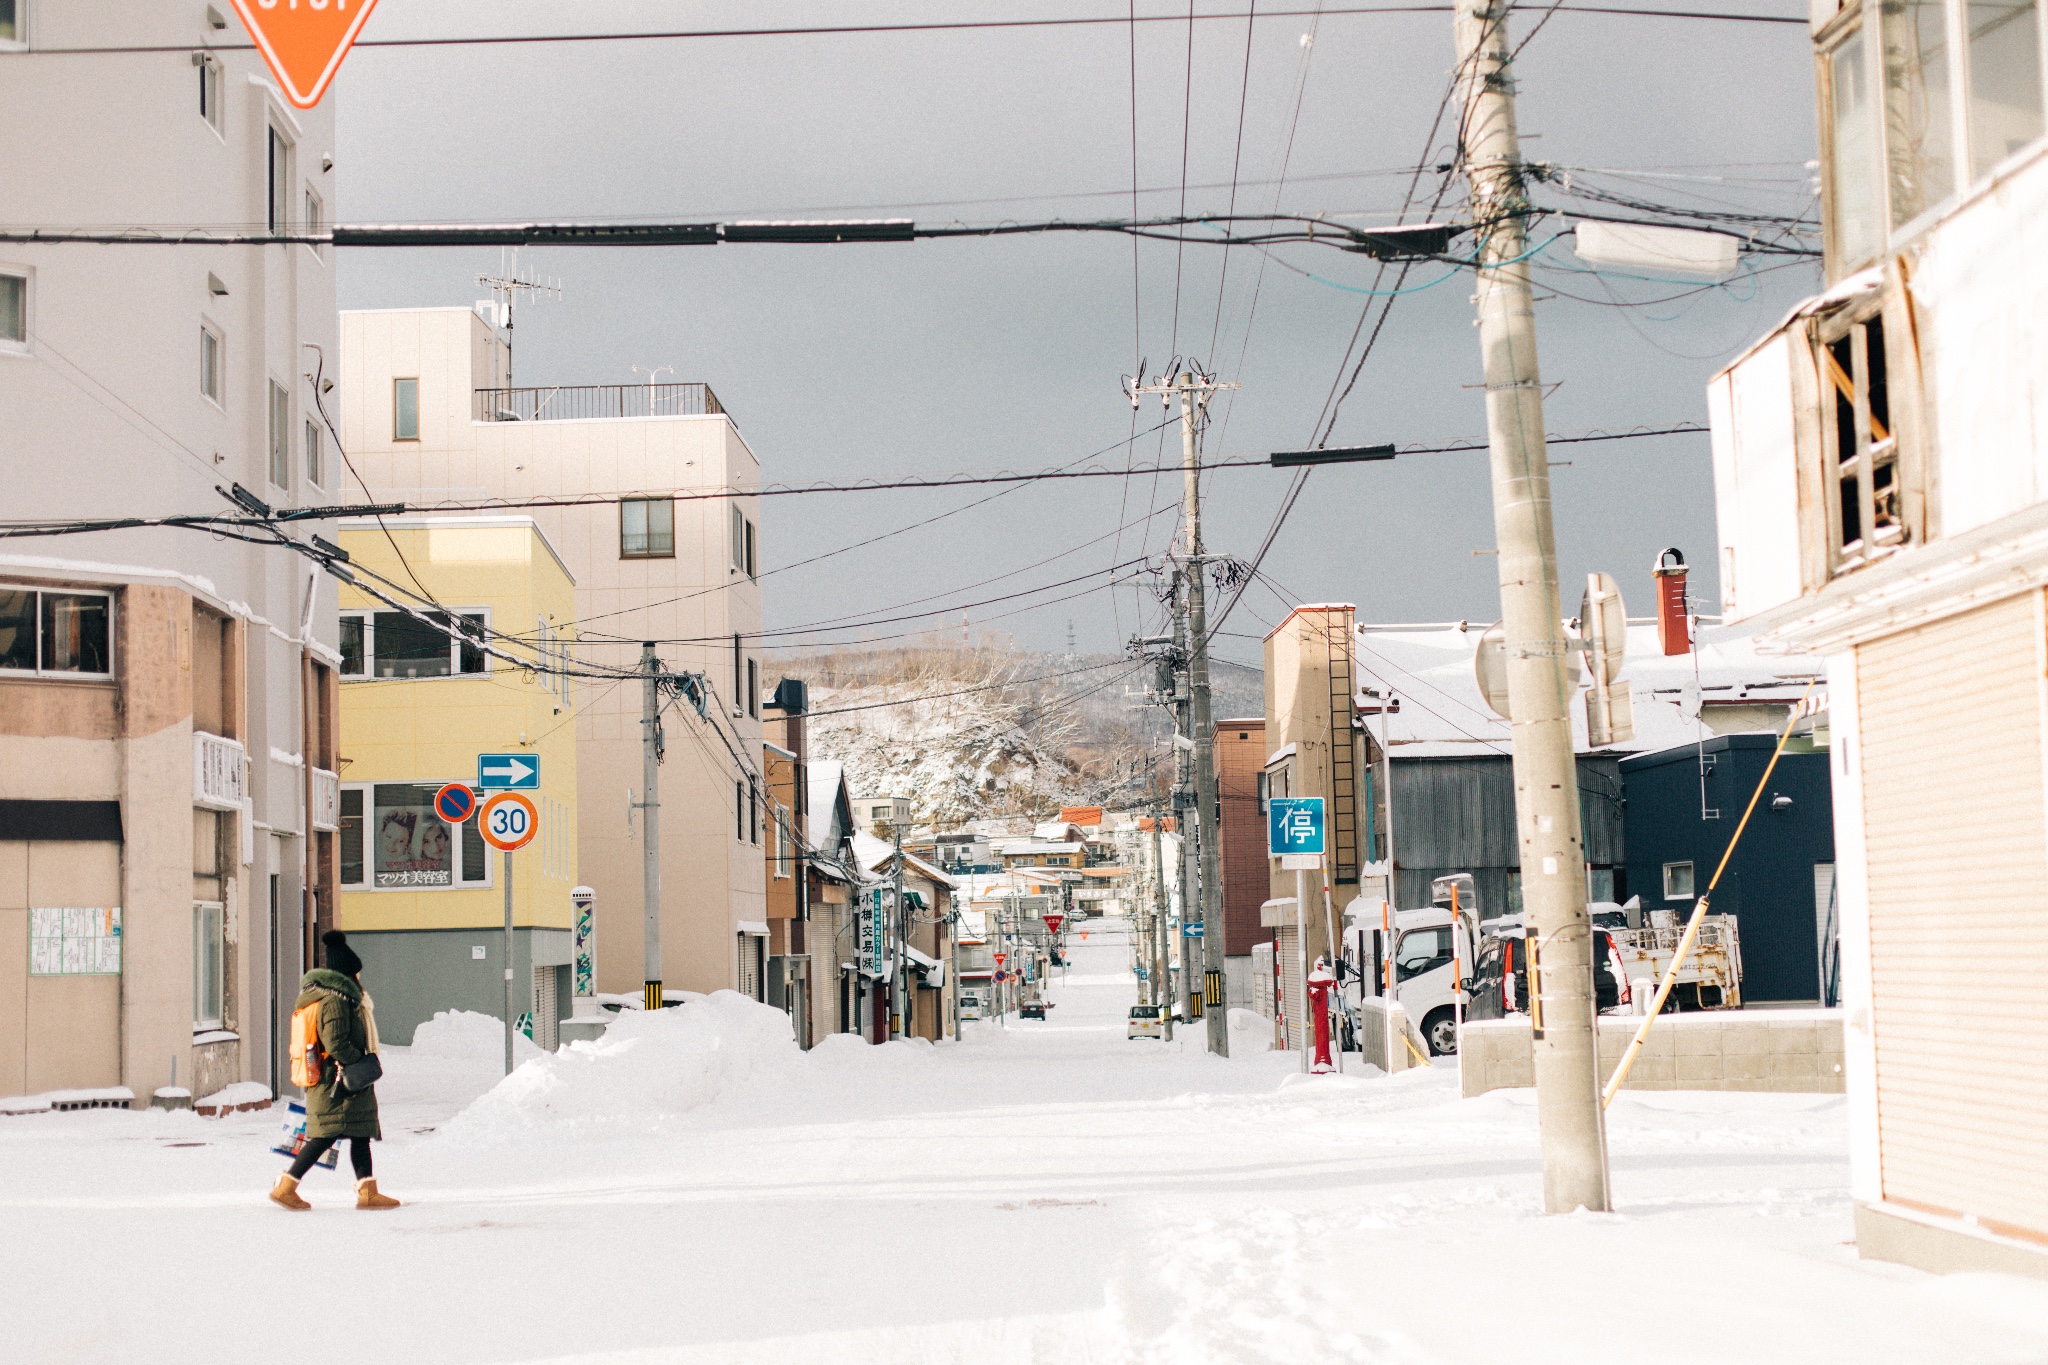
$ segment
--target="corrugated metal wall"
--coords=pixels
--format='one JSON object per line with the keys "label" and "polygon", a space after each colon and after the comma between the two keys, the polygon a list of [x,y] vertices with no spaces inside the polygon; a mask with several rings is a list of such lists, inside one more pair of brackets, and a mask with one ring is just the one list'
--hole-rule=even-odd
{"label": "corrugated metal wall", "polygon": [[[1402,759],[1396,746],[1393,764],[1394,845],[1399,909],[1429,905],[1432,878],[1456,872],[1472,872],[1484,916],[1506,913],[1509,899],[1509,873],[1519,868],[1511,761],[1504,755]],[[1583,755],[1578,762],[1582,830],[1588,864],[1620,866],[1625,860],[1619,757]]]}
{"label": "corrugated metal wall", "polygon": [[1864,646],[1856,653],[1868,892],[1881,1177],[1884,1198],[2048,1237],[2048,1012],[2041,993],[2048,978],[2048,790],[2044,790],[2041,594],[2034,592]]}

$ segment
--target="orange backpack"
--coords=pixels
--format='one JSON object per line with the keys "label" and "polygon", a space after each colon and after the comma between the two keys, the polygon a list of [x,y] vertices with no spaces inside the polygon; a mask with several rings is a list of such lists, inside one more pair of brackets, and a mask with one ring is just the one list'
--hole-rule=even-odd
{"label": "orange backpack", "polygon": [[319,1020],[320,1002],[316,1001],[295,1011],[291,1018],[289,1033],[289,1052],[291,1063],[291,1083],[303,1089],[308,1089],[320,1083],[326,1059],[319,1037]]}

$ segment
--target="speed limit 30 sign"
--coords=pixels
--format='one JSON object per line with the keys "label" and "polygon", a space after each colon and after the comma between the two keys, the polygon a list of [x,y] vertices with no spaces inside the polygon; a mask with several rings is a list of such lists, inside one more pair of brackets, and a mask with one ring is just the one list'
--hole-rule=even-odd
{"label": "speed limit 30 sign", "polygon": [[538,829],[538,814],[532,801],[522,793],[506,791],[495,794],[483,804],[479,818],[479,829],[485,841],[494,848],[507,853],[521,849],[534,838]]}

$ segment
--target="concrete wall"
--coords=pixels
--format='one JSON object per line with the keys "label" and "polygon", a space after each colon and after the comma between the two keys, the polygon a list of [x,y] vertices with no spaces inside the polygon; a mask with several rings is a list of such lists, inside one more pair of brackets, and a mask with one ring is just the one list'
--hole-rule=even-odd
{"label": "concrete wall", "polygon": [[[1844,1092],[1842,1011],[1816,1010],[1712,1011],[1659,1016],[1624,1085],[1627,1090],[1686,1090]],[[1533,1087],[1533,1045],[1527,1017],[1468,1022],[1460,1032],[1460,1060],[1463,1094],[1468,1098],[1496,1089]],[[1642,1019],[1632,1016],[1610,1016],[1599,1019],[1600,1074],[1603,1086],[1610,1077]]]}
{"label": "concrete wall", "polygon": [[1390,1074],[1424,1065],[1428,1052],[1400,1003],[1383,997],[1367,997],[1360,1004],[1358,1044],[1364,1061]]}
{"label": "concrete wall", "polygon": [[[410,1045],[417,1026],[445,1010],[464,1010],[504,1018],[504,935],[501,929],[474,928],[350,933],[350,942],[364,962],[362,979],[375,1004],[380,1038],[395,1045]],[[531,1011],[534,967],[556,968],[558,1017],[567,1017],[573,1006],[568,975],[573,957],[573,935],[565,930],[520,928],[514,930],[513,977],[515,1010]]]}

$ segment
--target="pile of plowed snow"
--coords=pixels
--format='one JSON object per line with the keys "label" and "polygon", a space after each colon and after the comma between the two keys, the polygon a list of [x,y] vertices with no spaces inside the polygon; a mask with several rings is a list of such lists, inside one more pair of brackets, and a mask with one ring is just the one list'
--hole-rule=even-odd
{"label": "pile of plowed snow", "polygon": [[622,1011],[598,1040],[573,1042],[525,1063],[454,1118],[444,1130],[455,1137],[486,1138],[550,1127],[627,1134],[657,1130],[665,1120],[706,1105],[754,1077],[787,1074],[802,1062],[787,1014],[727,990],[702,1000],[658,1012]]}

